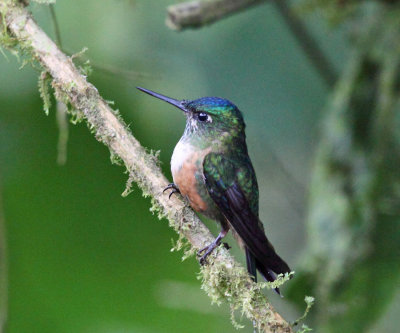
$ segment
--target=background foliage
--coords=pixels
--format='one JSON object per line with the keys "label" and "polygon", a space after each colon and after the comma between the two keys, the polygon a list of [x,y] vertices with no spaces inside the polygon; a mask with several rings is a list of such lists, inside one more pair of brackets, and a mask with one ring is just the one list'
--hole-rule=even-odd
{"label": "background foliage", "polygon": [[[204,29],[177,33],[164,27],[165,8],[172,1],[58,1],[56,8],[64,49],[71,54],[89,47],[84,56],[90,59],[94,69],[90,79],[105,98],[113,100],[136,137],[148,148],[159,150],[165,172],[169,175],[169,157],[184,128],[184,117],[172,108],[135,91],[138,85],[178,98],[190,99],[214,95],[231,99],[245,114],[249,149],[259,179],[261,216],[276,248],[298,273],[283,291],[286,296],[283,300],[271,294],[271,301],[289,321],[301,314],[305,294],[315,295],[317,300],[308,322],[318,332],[386,332],[396,330],[395,319],[400,313],[398,266],[400,238],[398,224],[399,191],[398,40],[398,9],[372,1],[363,6],[351,1],[347,6],[322,5],[321,10],[304,15],[317,41],[341,76],[334,90],[329,89],[306,57],[275,8],[270,5],[259,6]],[[0,159],[1,189],[8,247],[8,332],[234,332],[229,320],[229,309],[211,304],[200,289],[196,276],[199,267],[193,258],[181,264],[181,253],[170,253],[175,234],[148,212],[149,202],[136,190],[126,198],[121,197],[127,177],[120,168],[110,164],[108,150],[97,143],[84,125],[70,126],[67,163],[62,167],[56,164],[58,131],[54,106],[46,118],[37,88],[38,70],[27,66],[19,71],[21,63],[7,52],[0,59]],[[34,16],[49,34],[54,36],[49,7],[31,4]],[[242,258],[242,253],[234,247],[235,256]],[[333,30],[326,22],[338,24]],[[252,331],[247,322],[244,331]]]}

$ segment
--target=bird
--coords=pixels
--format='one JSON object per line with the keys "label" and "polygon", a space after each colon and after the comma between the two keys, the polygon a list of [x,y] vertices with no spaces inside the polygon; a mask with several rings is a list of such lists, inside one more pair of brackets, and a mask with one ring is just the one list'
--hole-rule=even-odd
{"label": "bird", "polygon": [[[179,193],[188,200],[191,207],[199,213],[219,223],[221,227],[221,231],[212,243],[199,251],[200,263],[204,264],[209,256],[221,243],[226,234],[231,230],[240,247],[245,250],[247,269],[253,281],[257,282],[257,269],[266,281],[275,281],[277,274],[291,273],[289,266],[277,253],[265,234],[263,225],[259,218],[259,191],[255,172],[249,156],[246,142],[245,125],[242,113],[233,103],[226,99],[215,97],[205,97],[193,100],[178,100],[141,87],[136,87],[141,91],[181,109],[186,117],[186,125],[183,135],[175,147],[171,159],[171,170],[173,181],[163,191],[171,190],[170,194]],[[280,294],[279,288],[275,288],[276,293]]]}

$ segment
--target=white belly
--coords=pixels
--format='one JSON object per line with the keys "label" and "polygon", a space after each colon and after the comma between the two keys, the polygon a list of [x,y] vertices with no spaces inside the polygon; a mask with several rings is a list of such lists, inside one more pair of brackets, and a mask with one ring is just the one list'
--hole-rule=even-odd
{"label": "white belly", "polygon": [[183,163],[190,157],[192,152],[193,152],[193,147],[187,142],[180,140],[174,149],[171,159],[171,171],[174,179],[174,175],[178,173],[178,172],[182,167]]}

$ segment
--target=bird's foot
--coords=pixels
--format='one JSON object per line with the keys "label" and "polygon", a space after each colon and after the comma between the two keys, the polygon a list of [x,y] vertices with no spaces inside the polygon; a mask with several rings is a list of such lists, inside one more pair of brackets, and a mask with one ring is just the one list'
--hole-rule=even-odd
{"label": "bird's foot", "polygon": [[203,265],[205,264],[207,258],[214,250],[219,244],[221,242],[216,243],[214,240],[214,242],[202,249],[197,252],[197,256],[201,256],[199,260],[200,264]]}
{"label": "bird's foot", "polygon": [[[215,248],[219,246],[221,243],[222,242],[214,242],[212,243],[206,247],[198,251],[196,255],[201,256],[199,261],[200,261],[201,266],[202,264],[203,266],[208,256],[213,252]],[[222,243],[225,249],[229,250],[232,247],[227,243],[226,242]],[[202,256],[200,255],[204,252],[205,252]]]}
{"label": "bird's foot", "polygon": [[[202,266],[205,262],[207,258],[214,250],[217,247],[221,244],[221,241],[226,235],[229,230],[229,228],[223,228],[215,240],[210,244],[197,252],[197,256],[201,256],[199,261]],[[227,249],[231,248],[230,247],[227,243],[223,243],[224,247]],[[203,251],[205,253],[202,255]]]}
{"label": "bird's foot", "polygon": [[167,190],[172,189],[172,190],[169,195],[169,200],[171,197],[174,193],[179,193],[180,195],[180,191],[179,189],[174,183],[170,183],[163,191],[163,193]]}
{"label": "bird's foot", "polygon": [[[197,252],[197,256],[201,256],[199,261],[201,265],[204,265],[208,256],[221,244],[221,238],[217,237],[217,239],[215,239],[215,241],[210,244]],[[230,248],[228,244],[227,243],[223,243],[224,247],[228,249]]]}

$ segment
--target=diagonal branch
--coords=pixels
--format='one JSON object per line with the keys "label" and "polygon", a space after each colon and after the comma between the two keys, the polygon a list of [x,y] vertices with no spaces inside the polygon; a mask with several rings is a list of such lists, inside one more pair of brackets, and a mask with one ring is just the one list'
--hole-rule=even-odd
{"label": "diagonal branch", "polygon": [[[70,58],[60,51],[56,45],[41,29],[35,22],[27,10],[13,0],[0,0],[0,23],[6,25],[10,33],[22,50],[28,51],[28,55],[37,60],[44,69],[50,74],[57,98],[72,105],[86,119],[88,126],[98,140],[108,147],[112,155],[117,156],[122,160],[130,174],[130,178],[137,183],[145,195],[151,197],[154,210],[158,211],[160,217],[166,217],[172,227],[189,241],[193,250],[197,250],[202,248],[213,240],[212,234],[189,207],[182,201],[177,198],[168,199],[168,195],[163,195],[162,191],[167,185],[167,180],[161,172],[155,156],[147,152],[132,135],[115,111],[111,109],[92,84],[88,83],[85,76],[80,73]],[[207,266],[202,267],[203,288],[215,302],[227,300],[233,309],[239,309],[264,332],[293,332],[291,327],[275,310],[268,302],[262,292],[260,286],[252,282],[245,269],[236,262],[225,249],[220,248]]]}

